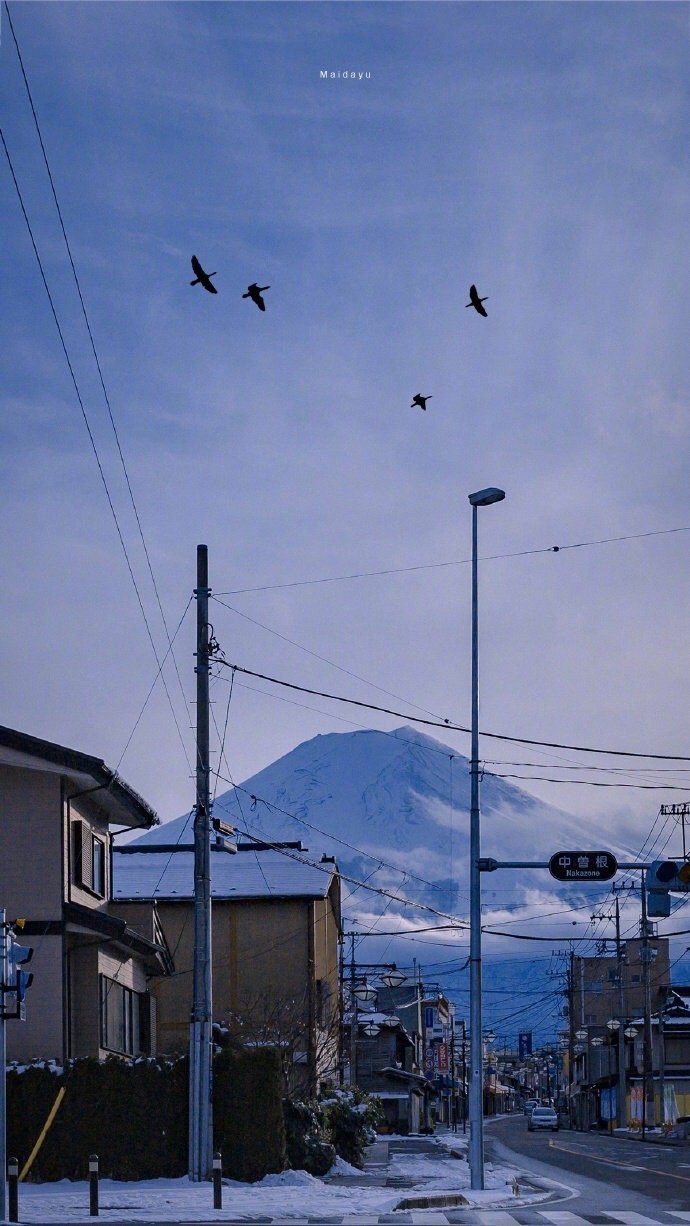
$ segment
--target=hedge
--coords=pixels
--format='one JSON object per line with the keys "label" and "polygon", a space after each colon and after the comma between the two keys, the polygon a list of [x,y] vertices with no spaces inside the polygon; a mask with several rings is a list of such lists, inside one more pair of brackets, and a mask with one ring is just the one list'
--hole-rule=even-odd
{"label": "hedge", "polygon": [[[7,1072],[7,1153],[18,1158],[21,1169],[40,1133],[61,1085],[67,1090],[53,1124],[28,1176],[37,1182],[87,1178],[89,1153],[98,1153],[101,1176],[124,1180],[182,1176],[187,1172],[188,1086],[188,1058],[173,1060],[141,1059],[130,1063],[113,1057],[102,1063],[91,1059],[73,1061],[64,1073],[44,1064]],[[279,1052],[267,1049],[221,1052],[214,1060],[214,1147],[222,1151],[224,1173],[237,1180],[252,1181],[283,1169],[286,1161],[282,1103],[282,1073]]]}

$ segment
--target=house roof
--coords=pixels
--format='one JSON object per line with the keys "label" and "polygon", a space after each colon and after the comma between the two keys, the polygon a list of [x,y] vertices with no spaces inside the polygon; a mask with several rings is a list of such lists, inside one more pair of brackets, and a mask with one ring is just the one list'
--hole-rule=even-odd
{"label": "house roof", "polygon": [[[327,895],[338,870],[334,864],[313,865],[272,850],[265,850],[237,855],[211,848],[211,895],[217,899],[284,898],[321,898]],[[152,899],[178,901],[192,899],[194,892],[194,854],[188,847],[162,853],[153,848],[133,852],[113,851],[113,899],[118,900]]]}
{"label": "house roof", "polygon": [[102,811],[107,822],[128,827],[149,827],[160,824],[160,819],[153,808],[113,770],[106,765],[103,760],[4,726],[0,726],[0,763],[24,769],[52,772],[67,778],[76,785],[78,791],[89,795],[90,803]]}

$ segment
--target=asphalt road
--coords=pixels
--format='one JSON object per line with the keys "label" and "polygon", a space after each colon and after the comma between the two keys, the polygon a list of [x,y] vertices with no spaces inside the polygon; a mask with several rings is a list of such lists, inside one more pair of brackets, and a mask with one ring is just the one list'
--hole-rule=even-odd
{"label": "asphalt road", "polygon": [[509,1161],[563,1185],[563,1199],[570,1202],[559,1207],[578,1215],[593,1215],[614,1211],[653,1217],[661,1211],[665,1214],[688,1211],[690,1207],[690,1145],[668,1146],[564,1129],[555,1132],[528,1132],[526,1116],[516,1115],[488,1123],[485,1129],[486,1160]]}

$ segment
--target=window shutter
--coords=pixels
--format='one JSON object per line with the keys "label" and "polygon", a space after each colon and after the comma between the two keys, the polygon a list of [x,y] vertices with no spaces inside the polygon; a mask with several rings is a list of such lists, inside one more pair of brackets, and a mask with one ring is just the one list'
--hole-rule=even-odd
{"label": "window shutter", "polygon": [[84,824],[81,820],[76,820],[71,823],[71,836],[72,844],[71,848],[72,862],[72,880],[75,885],[82,885],[84,880]]}

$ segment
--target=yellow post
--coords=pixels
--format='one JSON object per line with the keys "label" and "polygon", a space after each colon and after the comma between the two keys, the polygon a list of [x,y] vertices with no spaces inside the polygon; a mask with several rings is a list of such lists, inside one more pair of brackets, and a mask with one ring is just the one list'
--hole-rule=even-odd
{"label": "yellow post", "polygon": [[23,1181],[28,1173],[33,1163],[53,1122],[63,1098],[65,1094],[65,1088],[63,1085],[59,1090],[54,1103],[48,1116],[41,1132],[19,1176],[19,1182]]}

